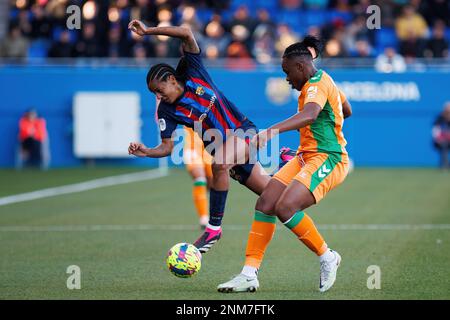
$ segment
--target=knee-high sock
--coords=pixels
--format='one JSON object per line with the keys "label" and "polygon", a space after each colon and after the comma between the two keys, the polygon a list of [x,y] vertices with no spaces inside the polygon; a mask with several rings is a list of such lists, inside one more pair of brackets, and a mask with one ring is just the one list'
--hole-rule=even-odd
{"label": "knee-high sock", "polygon": [[222,223],[228,191],[218,191],[214,189],[210,189],[210,208],[209,225],[213,227],[220,227]]}
{"label": "knee-high sock", "polygon": [[323,238],[317,229],[312,219],[304,212],[300,211],[295,213],[289,220],[283,223],[307,246],[307,247],[319,256],[323,254],[327,249],[327,245]]}
{"label": "knee-high sock", "polygon": [[208,214],[207,184],[205,180],[199,180],[199,179],[194,182],[193,190],[192,188],[192,194],[194,205],[195,205],[198,217],[201,218],[207,216]]}
{"label": "knee-high sock", "polygon": [[248,239],[246,251],[245,266],[250,266],[259,269],[260,265],[262,261],[267,247],[274,235],[276,227],[276,217],[264,214],[264,213],[259,211],[255,211],[254,219]]}

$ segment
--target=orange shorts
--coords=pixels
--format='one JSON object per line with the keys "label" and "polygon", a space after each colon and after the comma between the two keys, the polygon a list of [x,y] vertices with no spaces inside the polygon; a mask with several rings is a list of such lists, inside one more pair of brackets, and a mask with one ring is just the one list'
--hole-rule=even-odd
{"label": "orange shorts", "polygon": [[313,195],[317,203],[331,190],[343,182],[348,173],[349,165],[348,154],[306,153],[301,153],[292,159],[279,171],[272,177],[287,186],[295,179],[307,187]]}
{"label": "orange shorts", "polygon": [[[194,149],[185,149],[183,152],[183,159],[187,170],[190,171],[194,170],[196,168],[204,168],[207,177],[212,177],[212,157],[204,150],[199,151]],[[203,153],[203,158],[202,156]]]}

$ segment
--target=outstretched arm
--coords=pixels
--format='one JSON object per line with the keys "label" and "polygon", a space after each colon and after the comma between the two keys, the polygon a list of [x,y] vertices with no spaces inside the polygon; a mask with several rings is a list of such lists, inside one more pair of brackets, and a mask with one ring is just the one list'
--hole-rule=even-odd
{"label": "outstretched arm", "polygon": [[129,155],[134,155],[138,157],[143,157],[158,158],[165,157],[171,154],[174,144],[170,137],[162,140],[161,144],[154,148],[147,148],[144,144],[135,142],[130,143],[128,150]]}
{"label": "outstretched arm", "polygon": [[196,54],[200,52],[200,50],[192,32],[189,28],[176,26],[164,27],[148,27],[141,21],[137,20],[133,20],[129,23],[128,28],[135,33],[141,36],[148,35],[162,35],[181,39],[183,48],[184,51]]}
{"label": "outstretched arm", "polygon": [[272,126],[266,130],[262,131],[257,135],[252,138],[252,143],[260,148],[264,147],[268,141],[278,134],[284,132],[293,130],[297,130],[308,125],[312,124],[317,118],[322,108],[316,103],[311,102],[304,105],[304,109],[287,119],[276,124]]}

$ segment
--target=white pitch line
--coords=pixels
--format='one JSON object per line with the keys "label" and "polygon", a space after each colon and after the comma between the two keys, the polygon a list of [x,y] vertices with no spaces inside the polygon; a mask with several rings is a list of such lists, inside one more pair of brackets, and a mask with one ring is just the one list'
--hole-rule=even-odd
{"label": "white pitch line", "polygon": [[[0,226],[0,232],[68,232],[72,231],[79,232],[108,231],[199,231],[199,225],[158,225],[140,224],[138,225],[71,225],[49,226]],[[373,231],[386,230],[403,231],[426,230],[450,230],[450,224],[363,224],[323,224],[318,226],[318,229],[323,230],[358,231]],[[223,230],[240,231],[250,231],[250,225],[225,225]]]}
{"label": "white pitch line", "polygon": [[160,168],[145,171],[108,177],[96,179],[84,182],[62,186],[39,190],[0,198],[0,206],[5,205],[51,197],[61,195],[80,192],[99,188],[124,184],[159,178],[167,175],[167,169],[160,169]]}

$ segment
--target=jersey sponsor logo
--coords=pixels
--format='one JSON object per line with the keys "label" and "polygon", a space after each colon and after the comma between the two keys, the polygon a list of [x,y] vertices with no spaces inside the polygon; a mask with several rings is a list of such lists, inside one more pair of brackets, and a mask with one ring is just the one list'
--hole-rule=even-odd
{"label": "jersey sponsor logo", "polygon": [[160,131],[164,131],[166,128],[166,123],[165,119],[162,118],[158,120],[159,124]]}
{"label": "jersey sponsor logo", "polygon": [[318,90],[318,87],[316,86],[310,86],[307,90],[307,98],[312,99],[310,98],[314,98],[317,94]]}
{"label": "jersey sponsor logo", "polygon": [[204,113],[199,117],[199,121],[202,121],[207,117],[207,113]]}
{"label": "jersey sponsor logo", "polygon": [[205,92],[204,88],[202,86],[198,86],[200,87],[197,87],[196,92],[197,95],[202,96]]}
{"label": "jersey sponsor logo", "polygon": [[203,121],[208,115],[208,113],[212,108],[213,107],[216,100],[216,97],[217,96],[213,95],[210,100],[209,104],[206,111],[199,117],[199,121]]}

